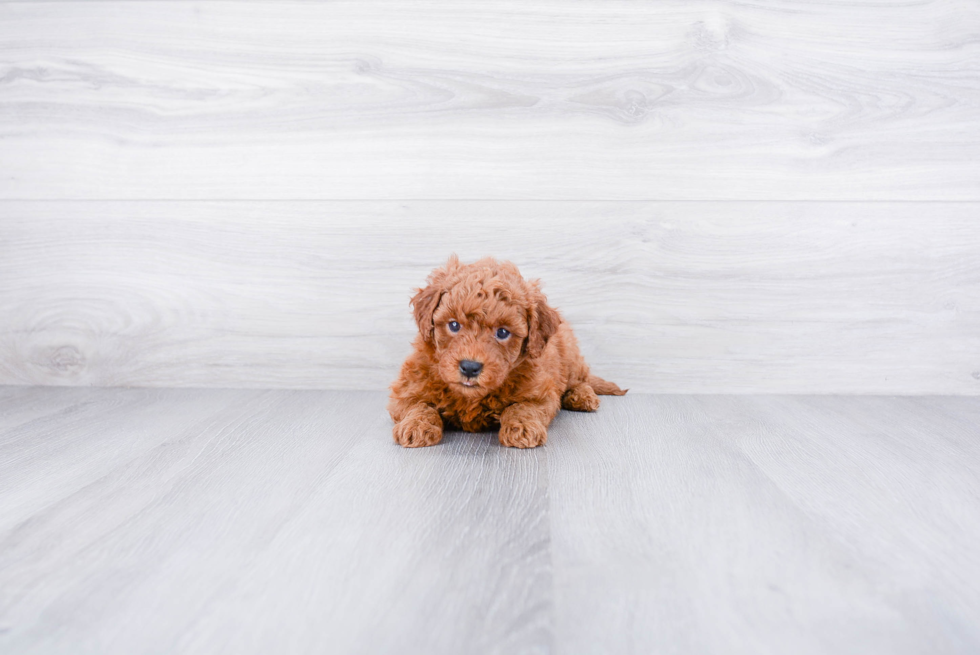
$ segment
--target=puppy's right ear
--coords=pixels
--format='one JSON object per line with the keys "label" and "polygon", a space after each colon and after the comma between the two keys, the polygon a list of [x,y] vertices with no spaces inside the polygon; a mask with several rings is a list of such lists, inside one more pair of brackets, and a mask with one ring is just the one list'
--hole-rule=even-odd
{"label": "puppy's right ear", "polygon": [[432,344],[434,336],[434,330],[433,315],[443,295],[447,290],[447,280],[449,273],[456,270],[459,266],[458,257],[454,254],[449,259],[445,267],[437,269],[431,273],[427,279],[427,286],[418,290],[410,302],[413,308],[413,312],[419,331],[425,342]]}
{"label": "puppy's right ear", "polygon": [[421,335],[426,343],[432,343],[434,336],[434,330],[433,315],[444,292],[443,288],[439,288],[431,284],[423,289],[418,289],[416,294],[410,301],[413,308],[414,317]]}

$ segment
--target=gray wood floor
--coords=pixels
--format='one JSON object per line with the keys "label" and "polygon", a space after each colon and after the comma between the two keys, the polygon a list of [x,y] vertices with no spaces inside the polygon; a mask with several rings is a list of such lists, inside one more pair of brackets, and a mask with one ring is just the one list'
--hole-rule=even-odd
{"label": "gray wood floor", "polygon": [[118,389],[0,387],[0,653],[294,652],[503,653],[976,653],[980,648],[980,399],[944,397],[631,396],[608,398],[594,415],[561,413],[545,448],[523,451],[499,448],[492,434],[450,434],[438,448],[404,451],[391,443],[382,392]]}

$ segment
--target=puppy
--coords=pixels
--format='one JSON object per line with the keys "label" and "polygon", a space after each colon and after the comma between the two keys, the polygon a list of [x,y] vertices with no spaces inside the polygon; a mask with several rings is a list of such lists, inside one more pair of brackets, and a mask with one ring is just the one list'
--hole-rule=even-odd
{"label": "puppy", "polygon": [[524,281],[516,265],[488,258],[463,266],[454,254],[445,267],[435,270],[411,301],[419,333],[396,381],[392,385],[388,410],[394,422],[393,440],[405,447],[431,446],[441,442],[444,425],[470,432],[499,429],[499,442],[506,447],[531,448],[546,443],[548,426],[559,410],[596,411],[600,401],[596,394],[621,395],[627,393],[616,385],[591,375],[569,325],[548,304],[536,281]]}

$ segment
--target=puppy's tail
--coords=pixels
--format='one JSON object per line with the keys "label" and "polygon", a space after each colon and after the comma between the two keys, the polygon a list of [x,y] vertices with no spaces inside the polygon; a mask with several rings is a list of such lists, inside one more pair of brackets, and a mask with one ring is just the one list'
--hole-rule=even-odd
{"label": "puppy's tail", "polygon": [[588,383],[597,395],[610,395],[621,396],[626,394],[628,390],[623,390],[614,383],[602,379],[594,375],[590,375],[588,379]]}

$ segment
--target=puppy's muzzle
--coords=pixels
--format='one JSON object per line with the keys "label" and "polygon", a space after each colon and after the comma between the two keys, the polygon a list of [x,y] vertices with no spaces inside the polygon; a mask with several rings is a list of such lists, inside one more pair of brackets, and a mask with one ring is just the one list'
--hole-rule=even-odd
{"label": "puppy's muzzle", "polygon": [[474,378],[478,376],[482,370],[484,364],[473,360],[461,360],[459,364],[459,370],[466,378]]}

